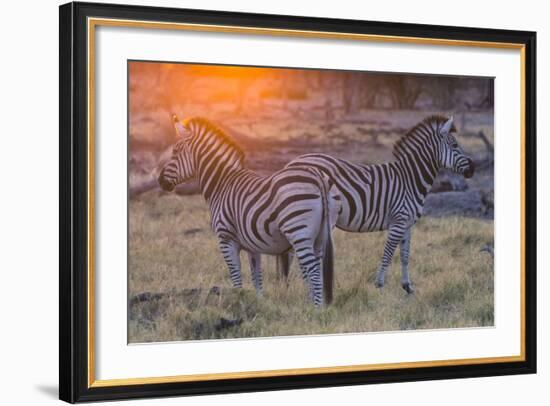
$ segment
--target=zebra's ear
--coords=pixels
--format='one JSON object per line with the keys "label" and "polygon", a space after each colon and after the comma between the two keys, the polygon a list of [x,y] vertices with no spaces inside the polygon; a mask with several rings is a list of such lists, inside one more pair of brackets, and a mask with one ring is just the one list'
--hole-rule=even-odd
{"label": "zebra's ear", "polygon": [[176,131],[177,135],[183,138],[188,138],[191,134],[190,130],[181,122],[175,114],[172,115],[172,120],[174,124]]}
{"label": "zebra's ear", "polygon": [[451,116],[443,125],[441,128],[441,134],[449,134],[453,126],[453,116]]}

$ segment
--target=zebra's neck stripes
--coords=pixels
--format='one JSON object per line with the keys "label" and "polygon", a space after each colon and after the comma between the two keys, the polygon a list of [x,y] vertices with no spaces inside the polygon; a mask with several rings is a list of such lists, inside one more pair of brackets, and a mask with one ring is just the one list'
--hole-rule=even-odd
{"label": "zebra's neck stripes", "polygon": [[244,155],[242,151],[224,132],[207,120],[202,118],[193,118],[186,123],[193,135],[190,143],[196,167],[197,176],[202,194],[209,203],[216,192],[219,192],[222,185],[229,175],[242,168]]}

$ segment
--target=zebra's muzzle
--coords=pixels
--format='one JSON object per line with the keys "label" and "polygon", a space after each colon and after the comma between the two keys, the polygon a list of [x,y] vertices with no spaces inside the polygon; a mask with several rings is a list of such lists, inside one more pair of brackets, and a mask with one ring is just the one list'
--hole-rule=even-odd
{"label": "zebra's muzzle", "polygon": [[468,167],[464,172],[464,177],[466,178],[470,178],[474,175],[475,169],[475,165],[472,159],[468,158]]}
{"label": "zebra's muzzle", "polygon": [[162,190],[172,192],[175,187],[175,185],[168,181],[166,179],[164,176],[164,169],[160,174],[158,178],[158,182]]}

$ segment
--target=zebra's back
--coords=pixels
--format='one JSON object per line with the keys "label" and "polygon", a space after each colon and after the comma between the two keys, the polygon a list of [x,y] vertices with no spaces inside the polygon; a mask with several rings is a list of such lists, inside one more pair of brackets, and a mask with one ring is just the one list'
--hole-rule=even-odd
{"label": "zebra's back", "polygon": [[[218,235],[226,233],[228,237],[237,240],[245,250],[267,254],[279,254],[289,249],[291,245],[285,236],[288,232],[302,234],[304,239],[319,235],[323,216],[322,192],[320,184],[321,178],[309,168],[285,168],[267,177],[260,177],[250,171],[243,169],[229,178],[224,191],[220,195],[220,201],[212,204],[212,225]],[[331,208],[335,203],[331,202]]]}
{"label": "zebra's back", "polygon": [[336,224],[338,228],[348,231],[361,232],[384,230],[388,227],[390,218],[397,201],[397,195],[403,192],[398,174],[391,163],[375,165],[360,165],[325,154],[306,154],[297,158],[287,165],[287,167],[309,166],[317,168],[327,174],[340,193],[342,200],[342,208]]}

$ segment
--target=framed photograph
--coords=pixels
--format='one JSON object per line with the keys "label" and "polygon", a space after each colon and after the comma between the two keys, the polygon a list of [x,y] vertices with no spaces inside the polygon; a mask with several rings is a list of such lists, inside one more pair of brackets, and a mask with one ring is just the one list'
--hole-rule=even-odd
{"label": "framed photograph", "polygon": [[536,372],[536,295],[535,32],[530,32],[69,2],[60,7],[60,398],[68,402],[302,388],[529,373]]}

